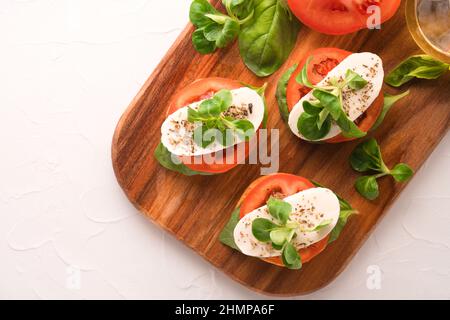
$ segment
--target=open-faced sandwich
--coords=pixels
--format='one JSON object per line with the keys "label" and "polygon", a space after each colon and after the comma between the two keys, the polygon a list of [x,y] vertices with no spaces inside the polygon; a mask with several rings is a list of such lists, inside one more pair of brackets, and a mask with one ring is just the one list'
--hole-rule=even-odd
{"label": "open-faced sandwich", "polygon": [[255,181],[246,189],[230,219],[220,236],[221,242],[235,249],[248,256],[259,258],[269,263],[291,269],[300,269],[303,263],[308,262],[323,251],[329,243],[337,239],[347,222],[348,217],[356,213],[348,203],[330,190],[300,176],[282,173],[279,173],[262,177]]}
{"label": "open-faced sandwich", "polygon": [[243,84],[239,81],[221,78],[205,78],[196,81],[186,87],[175,95],[168,109],[166,119],[161,127],[161,141],[155,152],[155,156],[161,165],[170,170],[176,171],[186,175],[207,174],[217,174],[227,172],[239,164],[244,162],[250,151],[250,139],[257,139],[257,131],[266,126],[267,114],[264,96],[264,87],[257,89]]}
{"label": "open-faced sandwich", "polygon": [[309,53],[299,64],[292,67],[283,75],[278,84],[277,91],[277,98],[280,111],[283,118],[288,124],[292,132],[301,139],[312,142],[335,143],[348,141],[364,137],[368,131],[378,126],[386,114],[387,110],[392,106],[391,99],[386,103],[382,90],[384,75],[383,64],[380,57],[371,53],[353,53],[335,48],[320,48]]}

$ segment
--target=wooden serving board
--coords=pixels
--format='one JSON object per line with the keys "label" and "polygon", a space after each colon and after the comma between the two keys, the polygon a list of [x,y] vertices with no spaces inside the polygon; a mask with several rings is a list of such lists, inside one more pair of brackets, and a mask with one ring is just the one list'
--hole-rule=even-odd
{"label": "wooden serving board", "polygon": [[[304,27],[300,31],[297,44],[289,59],[278,72],[270,77],[262,79],[255,76],[245,67],[239,55],[237,44],[212,55],[201,55],[196,53],[191,44],[192,25],[188,25],[184,30],[123,115],[118,124],[112,143],[112,157],[114,169],[119,183],[129,199],[138,209],[155,223],[184,243],[231,278],[252,289],[265,294],[286,296],[306,294],[325,286],[342,271],[405,186],[387,178],[380,181],[381,195],[378,200],[372,202],[364,200],[354,189],[353,184],[358,175],[349,167],[348,159],[351,152],[358,142],[335,145],[318,145],[302,142],[291,133],[279,115],[275,97],[277,81],[284,71],[297,62],[312,49],[322,47],[337,47],[355,52],[369,51],[381,55],[387,72],[408,56],[420,52],[407,31],[403,5],[395,18],[384,24],[379,31],[364,30],[355,34],[341,37],[322,35]],[[240,80],[257,86],[268,82],[267,92],[269,115],[268,128],[280,128],[280,172],[297,174],[314,180],[330,188],[348,200],[361,214],[351,219],[338,240],[312,261],[306,264],[298,271],[292,271],[265,263],[255,258],[247,257],[221,244],[218,239],[220,232],[228,220],[241,194],[249,184],[260,176],[260,167],[256,165],[242,165],[225,174],[214,176],[202,176],[188,177],[168,171],[159,165],[152,154],[160,140],[160,126],[164,119],[169,102],[173,94],[196,79],[211,76],[217,76]],[[417,170],[424,162],[448,130],[450,118],[450,83],[447,75],[436,81],[417,81],[401,89],[411,89],[411,95],[394,107],[383,124],[374,135],[381,145],[385,161],[389,166],[404,161]],[[400,91],[385,87],[387,92],[396,93]]]}

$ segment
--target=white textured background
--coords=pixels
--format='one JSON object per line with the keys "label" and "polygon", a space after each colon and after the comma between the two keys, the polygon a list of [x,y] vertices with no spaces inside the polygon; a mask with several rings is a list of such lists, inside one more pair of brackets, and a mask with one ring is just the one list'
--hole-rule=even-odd
{"label": "white textured background", "polygon": [[[50,299],[95,298],[131,299],[158,298],[263,298],[230,280],[177,241],[166,235],[138,214],[125,198],[115,181],[110,160],[110,143],[117,120],[186,23],[190,0],[0,0],[0,286],[0,298]],[[342,275],[328,287],[304,298],[450,298],[450,135],[440,145]],[[367,269],[371,265],[380,266],[382,273],[381,290],[369,290],[366,285]],[[70,271],[81,269],[80,288],[72,286]]]}

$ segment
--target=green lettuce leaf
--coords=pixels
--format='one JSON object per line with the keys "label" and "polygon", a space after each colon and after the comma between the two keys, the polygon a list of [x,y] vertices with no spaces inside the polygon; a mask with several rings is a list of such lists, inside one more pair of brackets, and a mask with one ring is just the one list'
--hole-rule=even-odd
{"label": "green lettuce leaf", "polygon": [[234,240],[234,230],[239,221],[239,215],[240,209],[238,206],[232,213],[230,219],[220,234],[219,238],[220,242],[236,250],[240,251],[236,244]]}
{"label": "green lettuce leaf", "polygon": [[[332,243],[333,242],[337,239],[347,223],[349,217],[355,214],[358,214],[358,211],[352,208],[350,204],[344,199],[338,195],[337,195],[340,205],[340,215],[337,224],[333,230],[331,231],[330,236],[328,243]],[[317,187],[324,187],[324,186],[316,182],[312,181],[313,184]]]}
{"label": "green lettuce leaf", "polygon": [[377,129],[383,122],[387,114],[390,110],[395,104],[398,101],[409,95],[410,91],[409,90],[399,95],[394,95],[384,94],[384,102],[383,109],[381,113],[375,123],[370,130],[373,131]]}
{"label": "green lettuce leaf", "polygon": [[278,104],[279,110],[283,120],[287,123],[289,116],[289,111],[287,103],[287,86],[290,78],[297,68],[297,64],[295,64],[295,65],[288,69],[279,80],[276,91],[276,97]]}
{"label": "green lettuce leaf", "polygon": [[165,146],[161,143],[159,143],[159,144],[155,150],[154,155],[154,156],[159,163],[164,167],[169,170],[177,172],[187,176],[200,175],[211,175],[208,173],[204,173],[195,171],[190,169],[183,164],[182,163],[178,164],[174,163],[172,160],[172,156],[171,154]]}

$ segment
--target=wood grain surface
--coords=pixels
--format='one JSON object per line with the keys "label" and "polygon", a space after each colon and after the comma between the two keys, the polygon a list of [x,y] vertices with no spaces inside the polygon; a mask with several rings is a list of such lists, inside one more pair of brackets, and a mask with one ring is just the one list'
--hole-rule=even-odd
{"label": "wood grain surface", "polygon": [[[292,134],[280,117],[275,98],[276,83],[283,72],[313,49],[321,47],[337,47],[355,52],[369,51],[381,55],[387,72],[408,56],[420,52],[407,31],[403,5],[393,19],[383,25],[381,30],[366,30],[347,36],[330,36],[319,34],[303,26],[299,34],[297,45],[289,59],[277,73],[267,78],[257,78],[244,66],[239,55],[237,44],[211,55],[201,55],[196,53],[191,44],[192,25],[188,25],[165,56],[121,118],[114,135],[112,146],[112,160],[117,180],[131,202],[152,221],[174,236],[233,279],[252,289],[265,294],[287,296],[306,294],[325,286],[339,274],[358,250],[405,185],[399,184],[388,178],[380,180],[381,196],[375,201],[369,202],[358,195],[353,186],[354,181],[358,175],[349,167],[348,160],[350,153],[358,142],[335,145],[318,145],[302,142]],[[332,244],[321,254],[298,271],[292,271],[265,263],[255,258],[247,257],[221,244],[218,239],[219,234],[229,218],[242,192],[254,180],[260,176],[260,167],[256,165],[242,165],[225,174],[214,176],[202,176],[188,177],[165,170],[153,157],[153,152],[160,140],[160,128],[172,95],[197,78],[217,76],[235,79],[255,85],[261,85],[268,81],[267,93],[269,112],[268,128],[280,128],[280,172],[297,174],[319,182],[346,198],[361,214],[351,219],[338,240]],[[381,145],[385,160],[389,166],[404,161],[417,170],[424,162],[448,130],[450,118],[450,79],[447,75],[436,81],[414,81],[400,90],[411,89],[411,95],[397,104],[374,136]],[[401,92],[387,87],[385,91],[391,93]]]}

